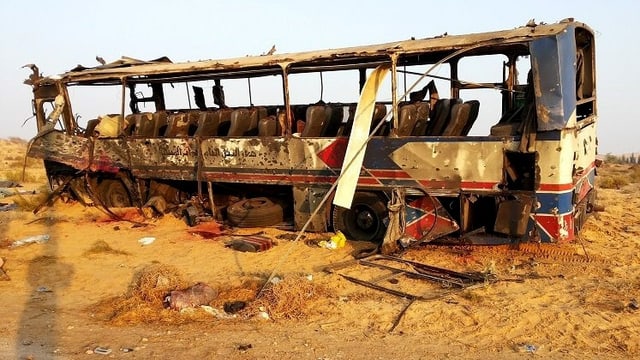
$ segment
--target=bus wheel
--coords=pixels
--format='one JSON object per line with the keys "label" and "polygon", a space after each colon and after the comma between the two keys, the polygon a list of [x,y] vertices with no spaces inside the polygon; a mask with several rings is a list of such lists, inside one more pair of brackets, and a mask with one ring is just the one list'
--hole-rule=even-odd
{"label": "bus wheel", "polygon": [[381,198],[374,193],[366,192],[356,192],[353,200],[351,209],[346,209],[335,205],[333,211],[333,225],[334,231],[340,230],[349,238],[355,240],[361,240],[375,242],[380,242],[383,238],[386,231],[386,225],[385,220],[388,215],[385,204]]}
{"label": "bus wheel", "polygon": [[115,179],[105,179],[98,186],[97,193],[98,191],[98,197],[105,207],[132,207],[132,201],[129,193],[122,182],[122,181]]}
{"label": "bus wheel", "polygon": [[282,206],[265,197],[258,197],[239,201],[231,205],[227,209],[227,215],[230,222],[236,226],[241,227],[254,227],[273,226],[283,221],[283,210]]}

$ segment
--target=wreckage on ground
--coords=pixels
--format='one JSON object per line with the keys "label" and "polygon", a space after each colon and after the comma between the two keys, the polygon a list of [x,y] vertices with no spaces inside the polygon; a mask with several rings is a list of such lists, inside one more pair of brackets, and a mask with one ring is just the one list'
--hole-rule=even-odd
{"label": "wreckage on ground", "polygon": [[553,242],[574,240],[595,200],[596,106],[594,33],[585,25],[569,19],[555,24],[531,24],[510,30],[464,35],[447,35],[350,48],[179,63],[163,58],[147,62],[128,58],[90,68],[80,66],[58,76],[42,77],[36,65],[28,82],[33,88],[33,106],[39,132],[31,142],[29,156],[43,158],[51,184],[81,200],[113,208],[162,203],[161,210],[190,201],[199,203],[193,218],[204,212],[239,226],[266,226],[288,221],[298,230],[320,231],[339,230],[352,239],[378,241],[384,237],[422,242],[443,239],[467,243]]}

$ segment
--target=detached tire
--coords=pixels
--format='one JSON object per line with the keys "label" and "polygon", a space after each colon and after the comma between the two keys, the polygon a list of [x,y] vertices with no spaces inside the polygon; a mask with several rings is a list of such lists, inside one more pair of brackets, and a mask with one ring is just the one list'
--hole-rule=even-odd
{"label": "detached tire", "polygon": [[381,242],[386,231],[387,226],[385,220],[388,216],[388,212],[385,204],[381,198],[374,193],[368,192],[356,192],[353,200],[351,209],[346,209],[338,206],[334,206],[332,215],[334,232],[340,230],[349,238],[355,240],[361,240],[373,242]]}
{"label": "detached tire", "polygon": [[238,201],[227,208],[227,215],[230,222],[236,226],[241,227],[263,227],[275,225],[283,221],[283,211],[282,206],[265,197],[260,197]]}
{"label": "detached tire", "polygon": [[115,179],[105,179],[98,186],[97,193],[98,191],[98,197],[105,207],[113,207],[117,208],[122,207],[132,207],[132,201],[129,193],[122,182],[122,181]]}

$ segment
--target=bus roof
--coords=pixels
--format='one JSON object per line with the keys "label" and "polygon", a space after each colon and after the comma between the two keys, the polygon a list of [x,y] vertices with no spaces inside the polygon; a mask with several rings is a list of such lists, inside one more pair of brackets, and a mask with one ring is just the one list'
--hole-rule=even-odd
{"label": "bus roof", "polygon": [[[129,82],[146,82],[172,79],[176,81],[210,77],[239,77],[281,74],[284,67],[288,67],[293,72],[304,72],[307,65],[317,69],[325,67],[328,71],[343,68],[371,67],[380,62],[387,62],[391,54],[411,55],[416,54],[431,54],[435,63],[439,58],[466,47],[480,46],[466,54],[476,54],[489,53],[488,48],[494,53],[496,48],[513,46],[515,44],[525,44],[533,39],[554,36],[574,27],[583,28],[592,34],[591,28],[582,23],[567,19],[555,24],[530,24],[509,30],[460,35],[443,35],[429,38],[405,40],[382,44],[292,53],[240,57],[234,58],[189,62],[173,63],[166,57],[149,61],[143,61],[126,57],[114,62],[91,68],[79,66],[59,76],[40,79],[45,83],[60,81],[64,83],[91,84],[121,83],[124,78]],[[429,56],[421,56],[421,61],[428,63]],[[526,47],[522,51],[526,53]]]}

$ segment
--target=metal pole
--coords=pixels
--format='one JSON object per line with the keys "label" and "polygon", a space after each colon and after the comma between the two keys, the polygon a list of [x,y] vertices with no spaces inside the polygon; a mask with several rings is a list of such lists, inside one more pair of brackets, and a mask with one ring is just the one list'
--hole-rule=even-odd
{"label": "metal pole", "polygon": [[215,219],[217,219],[215,207],[214,198],[212,187],[212,183],[211,181],[207,181],[208,193],[211,209],[212,217]]}

